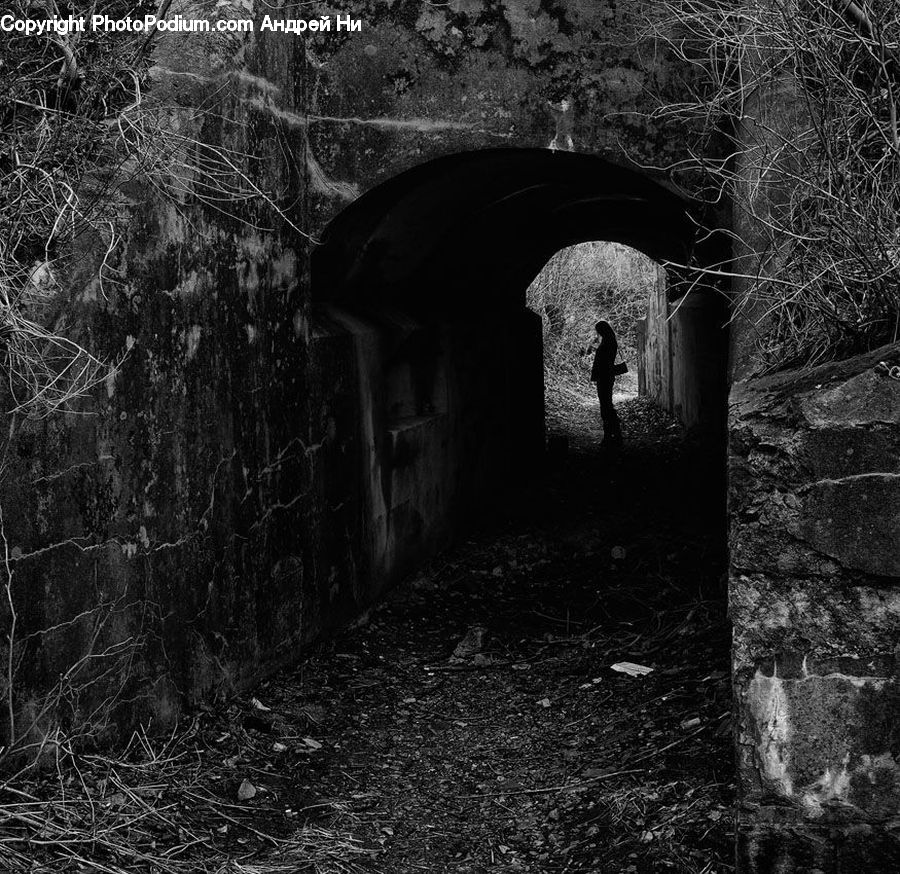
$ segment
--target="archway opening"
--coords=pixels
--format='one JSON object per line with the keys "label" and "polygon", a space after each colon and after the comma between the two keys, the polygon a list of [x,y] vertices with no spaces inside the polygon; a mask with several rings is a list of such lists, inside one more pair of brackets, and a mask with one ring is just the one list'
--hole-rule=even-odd
{"label": "archway opening", "polygon": [[[663,180],[591,155],[535,149],[497,149],[453,154],[416,166],[365,193],[330,221],[312,258],[314,337],[332,339],[330,356],[342,337],[348,378],[340,387],[343,408],[357,405],[355,451],[360,454],[363,551],[377,587],[397,579],[453,539],[460,523],[542,468],[546,460],[545,379],[562,392],[565,368],[589,396],[590,386],[572,357],[582,329],[604,314],[617,322],[630,372],[618,385],[620,395],[639,379],[641,393],[689,427],[700,426],[716,436],[712,454],[722,458],[726,359],[723,306],[715,294],[666,280],[660,265],[686,263],[701,256],[693,203]],[[582,279],[589,289],[556,289],[557,302],[534,297],[548,271],[572,264],[573,252],[586,255]],[[557,355],[548,371],[546,353],[567,351],[567,364]],[[602,262],[608,264],[606,281],[600,278]]]}
{"label": "archway opening", "polygon": [[638,397],[642,347],[642,327],[651,297],[666,290],[666,274],[662,267],[647,255],[624,244],[592,241],[564,248],[554,254],[526,290],[526,306],[542,318],[546,429],[550,451],[562,440],[586,440],[599,443],[604,435],[598,404],[597,384],[589,380],[593,354],[597,344],[595,325],[601,319],[607,321],[614,331],[617,349],[616,360],[628,369],[615,378],[611,397],[614,406]]}
{"label": "archway opening", "polygon": [[[411,703],[427,697],[431,710],[449,714],[457,703],[435,697],[445,675],[454,697],[470,704],[456,724],[464,733],[477,709],[477,725],[457,755],[461,782],[482,769],[483,747],[509,750],[502,767],[516,780],[529,780],[528,755],[572,785],[592,787],[598,771],[623,776],[614,799],[603,794],[547,809],[590,871],[612,864],[621,845],[602,829],[647,824],[628,839],[641,849],[686,792],[718,816],[729,802],[728,633],[721,587],[724,559],[723,444],[719,430],[713,442],[688,440],[686,424],[713,424],[724,415],[724,318],[709,294],[681,292],[660,265],[687,262],[696,251],[691,203],[663,183],[591,156],[535,150],[498,150],[448,156],[415,168],[369,191],[329,223],[312,263],[314,302],[311,366],[338,375],[321,405],[333,419],[331,449],[319,471],[341,487],[332,495],[335,506],[354,506],[357,527],[345,532],[371,601],[393,582],[412,577],[383,619],[389,640],[409,639],[408,660],[426,665],[423,681],[404,693]],[[625,448],[612,456],[598,450],[603,428],[580,348],[601,316],[616,322],[631,373],[617,394],[625,420]],[[567,415],[544,418],[553,400],[569,391],[589,432],[560,459],[548,452],[547,433],[577,426]],[[652,864],[702,848],[726,860],[731,848],[704,825],[675,826],[673,849]],[[574,253],[585,255],[583,300],[574,303],[572,285],[553,299],[541,284]],[[481,776],[459,797],[429,797],[422,803],[449,807],[496,795]],[[436,645],[452,653],[447,675],[427,671]],[[714,502],[704,498],[701,482],[718,490]],[[368,647],[384,645],[374,632]],[[405,723],[390,730],[404,738]],[[417,768],[417,754],[403,768]]]}

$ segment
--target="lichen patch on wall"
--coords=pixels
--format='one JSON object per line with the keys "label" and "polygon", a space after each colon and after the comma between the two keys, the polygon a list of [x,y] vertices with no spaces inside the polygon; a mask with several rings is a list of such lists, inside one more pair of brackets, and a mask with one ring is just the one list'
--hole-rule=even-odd
{"label": "lichen patch on wall", "polygon": [[754,734],[759,766],[763,777],[771,791],[788,798],[792,797],[794,791],[793,782],[789,772],[790,758],[791,727],[790,702],[782,682],[776,675],[766,676],[758,671],[747,689],[747,705],[756,722]]}

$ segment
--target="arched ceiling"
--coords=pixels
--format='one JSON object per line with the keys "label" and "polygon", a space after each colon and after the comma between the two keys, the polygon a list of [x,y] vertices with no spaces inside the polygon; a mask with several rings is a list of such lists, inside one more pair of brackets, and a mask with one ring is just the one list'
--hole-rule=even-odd
{"label": "arched ceiling", "polygon": [[659,261],[685,262],[690,254],[697,226],[690,216],[690,203],[668,186],[638,172],[592,155],[537,149],[494,149],[454,154],[419,165],[370,190],[342,211],[327,227],[312,260],[313,293],[316,300],[367,306],[394,306],[424,310],[465,310],[474,306],[496,308],[520,302],[525,289],[556,250],[588,239],[620,242],[640,250]]}

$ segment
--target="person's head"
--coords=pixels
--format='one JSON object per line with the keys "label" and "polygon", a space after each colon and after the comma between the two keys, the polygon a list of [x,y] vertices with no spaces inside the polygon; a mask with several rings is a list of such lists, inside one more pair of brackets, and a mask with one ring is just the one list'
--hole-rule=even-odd
{"label": "person's head", "polygon": [[599,320],[595,326],[595,332],[600,340],[615,339],[615,334],[610,324],[605,320]]}

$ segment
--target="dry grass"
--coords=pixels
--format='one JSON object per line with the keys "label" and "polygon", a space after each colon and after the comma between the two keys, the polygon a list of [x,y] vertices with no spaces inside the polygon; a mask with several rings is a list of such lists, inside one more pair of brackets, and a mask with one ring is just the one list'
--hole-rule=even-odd
{"label": "dry grass", "polygon": [[[4,36],[0,117],[0,236],[0,345],[11,403],[7,412],[45,415],[68,407],[115,368],[115,363],[102,362],[59,326],[65,322],[54,306],[62,291],[58,278],[73,240],[85,231],[96,230],[108,246],[100,267],[101,288],[109,256],[118,242],[112,193],[118,180],[115,173],[85,194],[82,183],[100,167],[115,167],[114,134],[108,123],[127,103],[128,72],[142,68],[143,63],[136,53],[136,41],[109,39],[100,34],[55,35],[51,39],[14,33]],[[8,8],[16,19],[54,14],[55,6],[40,7],[17,0]],[[125,14],[134,4],[112,4],[111,14]],[[82,3],[72,10],[76,15],[91,11]]]}
{"label": "dry grass", "polygon": [[[352,833],[353,820],[345,807],[338,802],[316,805],[319,822],[304,822],[307,814],[301,809],[291,810],[276,788],[252,801],[241,801],[224,790],[232,788],[231,767],[224,763],[215,743],[196,723],[160,741],[138,731],[121,752],[90,755],[59,751],[42,778],[33,773],[27,782],[0,782],[0,870],[12,872],[101,872],[107,874],[150,872],[157,874],[283,874],[298,872],[355,872],[370,852]],[[242,739],[245,755],[258,762],[261,752],[245,734]]]}

